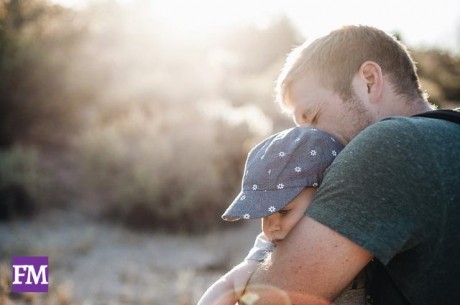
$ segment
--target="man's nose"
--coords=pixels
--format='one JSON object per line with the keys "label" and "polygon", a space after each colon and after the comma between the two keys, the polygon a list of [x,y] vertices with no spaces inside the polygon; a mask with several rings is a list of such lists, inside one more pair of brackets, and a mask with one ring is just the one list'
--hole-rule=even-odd
{"label": "man's nose", "polygon": [[300,126],[298,117],[297,116],[294,112],[292,115],[292,119],[293,121],[296,126]]}
{"label": "man's nose", "polygon": [[296,112],[292,114],[292,118],[296,126],[301,126],[302,122],[302,117],[299,115],[300,114]]}
{"label": "man's nose", "polygon": [[307,118],[303,112],[299,111],[294,113],[293,112],[292,118],[294,122],[297,126],[306,126],[313,127],[311,123],[311,122],[308,121]]}

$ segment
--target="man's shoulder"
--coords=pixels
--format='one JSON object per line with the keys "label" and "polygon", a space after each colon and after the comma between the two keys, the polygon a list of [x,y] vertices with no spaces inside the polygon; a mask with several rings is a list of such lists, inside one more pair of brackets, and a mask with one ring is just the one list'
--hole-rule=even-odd
{"label": "man's shoulder", "polygon": [[368,133],[381,133],[396,132],[396,133],[409,131],[414,132],[419,129],[429,125],[433,126],[443,124],[446,122],[438,119],[423,118],[419,117],[410,117],[397,116],[385,118],[362,131],[359,135],[365,135]]}
{"label": "man's shoulder", "polygon": [[349,144],[350,148],[357,146],[363,148],[369,148],[376,145],[383,149],[386,145],[390,148],[396,145],[414,145],[420,148],[423,144],[431,141],[431,139],[437,139],[448,138],[459,135],[460,125],[446,120],[420,117],[388,117],[368,127],[354,138]]}
{"label": "man's shoulder", "polygon": [[438,118],[418,117],[411,117],[395,116],[391,117],[385,118],[378,122],[366,128],[363,132],[388,132],[390,131],[395,132],[411,130],[411,132],[415,132],[415,130],[423,130],[429,128],[435,128],[452,129],[459,128],[460,126],[459,124],[446,120]]}
{"label": "man's shoulder", "polygon": [[[411,118],[403,117],[392,117],[378,122],[368,127],[357,135],[345,148],[339,155],[337,159],[339,161],[344,158],[352,157],[355,161],[359,161],[362,158],[372,157],[375,153],[384,154],[397,148],[407,148],[421,142],[419,140],[420,135],[416,126],[417,123]],[[359,155],[359,160],[356,159]]]}
{"label": "man's shoulder", "polygon": [[[346,175],[350,180],[350,175],[354,177],[360,176],[365,177],[374,173],[362,173],[371,168],[380,173],[385,172],[395,172],[404,168],[405,172],[410,173],[419,171],[419,164],[425,164],[425,168],[433,170],[441,164],[448,166],[454,157],[453,152],[460,150],[460,125],[452,122],[436,119],[409,117],[391,117],[370,126],[359,134],[345,147],[337,157],[327,173],[332,173],[341,177]],[[438,158],[442,157],[442,163]]]}

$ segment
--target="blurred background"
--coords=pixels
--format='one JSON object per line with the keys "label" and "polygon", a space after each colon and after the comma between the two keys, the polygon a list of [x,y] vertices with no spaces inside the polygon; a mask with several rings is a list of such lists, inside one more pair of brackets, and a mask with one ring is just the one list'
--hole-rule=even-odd
{"label": "blurred background", "polygon": [[[369,24],[394,34],[408,46],[418,66],[423,87],[429,93],[431,102],[443,108],[460,107],[460,1],[444,0],[422,5],[415,1],[323,1],[319,3],[307,1],[187,1],[183,0],[160,1],[0,0],[0,304],[195,304],[208,285],[244,258],[259,230],[259,222],[225,223],[219,217],[238,192],[246,155],[252,146],[270,134],[294,126],[274,102],[274,84],[288,53],[307,39],[313,39],[345,24]],[[50,292],[46,294],[11,294],[11,256],[50,256]]]}

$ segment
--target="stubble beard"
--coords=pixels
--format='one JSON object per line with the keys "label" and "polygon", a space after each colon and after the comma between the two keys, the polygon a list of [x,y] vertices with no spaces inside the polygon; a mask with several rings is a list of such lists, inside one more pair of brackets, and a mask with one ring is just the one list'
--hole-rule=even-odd
{"label": "stubble beard", "polygon": [[365,108],[363,101],[352,91],[352,96],[348,99],[343,101],[347,111],[347,115],[346,126],[344,126],[348,131],[345,139],[348,143],[362,131],[377,121],[373,116],[371,112]]}

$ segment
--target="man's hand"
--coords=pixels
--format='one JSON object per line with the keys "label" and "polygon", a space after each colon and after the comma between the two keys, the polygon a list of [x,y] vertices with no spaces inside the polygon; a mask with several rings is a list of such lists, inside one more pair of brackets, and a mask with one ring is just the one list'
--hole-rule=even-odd
{"label": "man's hand", "polygon": [[368,263],[372,259],[372,255],[367,251],[334,231],[311,218],[306,215],[277,247],[272,254],[271,263],[265,268],[258,268],[251,278],[245,291],[245,295],[252,296],[252,299],[258,299],[251,304],[329,304],[353,279]]}

